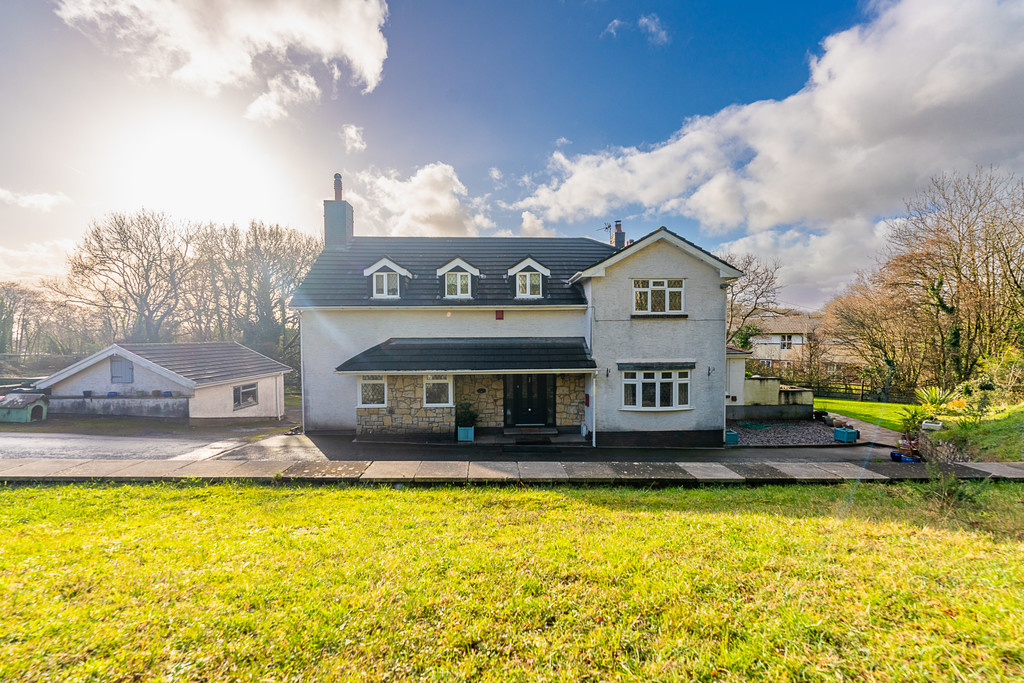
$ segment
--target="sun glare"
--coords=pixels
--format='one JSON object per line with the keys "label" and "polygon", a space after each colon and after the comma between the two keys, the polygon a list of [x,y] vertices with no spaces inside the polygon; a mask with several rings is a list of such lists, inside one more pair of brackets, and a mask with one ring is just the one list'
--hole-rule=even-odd
{"label": "sun glare", "polygon": [[155,112],[117,131],[117,144],[109,152],[109,167],[103,171],[110,184],[111,203],[126,211],[143,207],[166,211],[181,219],[245,224],[253,218],[274,222],[287,222],[286,202],[288,182],[284,179],[255,126],[196,107]]}

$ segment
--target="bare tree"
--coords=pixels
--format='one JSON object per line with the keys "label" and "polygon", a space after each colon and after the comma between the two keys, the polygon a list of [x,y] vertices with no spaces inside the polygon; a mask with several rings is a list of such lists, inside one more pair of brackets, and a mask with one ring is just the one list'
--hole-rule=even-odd
{"label": "bare tree", "polygon": [[86,235],[67,260],[68,274],[65,279],[49,282],[51,288],[69,302],[102,310],[116,329],[116,336],[141,343],[171,340],[179,323],[185,283],[193,272],[194,260],[190,258],[194,232],[174,224],[165,214],[141,210],[132,214],[114,213],[91,225]]}
{"label": "bare tree", "polygon": [[731,343],[738,330],[744,327],[752,317],[777,310],[779,289],[778,272],[782,265],[775,259],[763,259],[750,253],[736,255],[726,253],[717,255],[743,272],[742,276],[730,284],[727,291],[727,342]]}

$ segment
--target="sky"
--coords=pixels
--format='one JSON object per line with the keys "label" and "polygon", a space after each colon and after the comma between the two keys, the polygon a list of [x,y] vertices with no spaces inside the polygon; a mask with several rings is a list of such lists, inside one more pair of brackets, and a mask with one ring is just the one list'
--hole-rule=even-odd
{"label": "sky", "polygon": [[61,271],[66,253],[93,223],[113,211],[160,210],[184,221],[248,224],[253,219],[321,233],[323,201],[332,197],[333,173],[341,172],[358,234],[580,236],[608,239],[603,226],[620,219],[630,239],[663,225],[711,251],[755,254],[781,262],[782,302],[812,310],[840,291],[860,269],[870,269],[885,241],[886,225],[934,175],[992,166],[1006,172],[1024,172],[1024,0],[894,0],[867,2],[528,0],[493,2],[474,0],[0,0],[0,280],[28,280]]}

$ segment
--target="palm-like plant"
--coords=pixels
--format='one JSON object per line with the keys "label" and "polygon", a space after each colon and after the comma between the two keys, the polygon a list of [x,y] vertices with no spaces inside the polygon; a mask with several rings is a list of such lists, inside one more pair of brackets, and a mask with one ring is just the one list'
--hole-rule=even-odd
{"label": "palm-like plant", "polygon": [[926,387],[922,388],[918,388],[915,393],[921,405],[928,414],[933,418],[951,402],[959,397],[958,393],[953,390],[949,390],[938,387]]}

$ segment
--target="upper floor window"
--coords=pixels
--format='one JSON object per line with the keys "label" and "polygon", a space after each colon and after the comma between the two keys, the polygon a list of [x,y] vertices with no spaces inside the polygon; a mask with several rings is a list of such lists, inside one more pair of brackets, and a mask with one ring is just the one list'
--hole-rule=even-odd
{"label": "upper floor window", "polygon": [[399,289],[400,285],[399,274],[395,272],[377,272],[373,274],[373,298],[399,298]]}
{"label": "upper floor window", "polygon": [[127,359],[115,356],[110,359],[111,383],[133,383],[133,362]]}
{"label": "upper floor window", "polygon": [[684,279],[633,279],[634,301],[633,312],[642,314],[650,313],[683,314],[683,291]]}
{"label": "upper floor window", "polygon": [[445,298],[469,298],[471,295],[471,274],[467,272],[455,271],[445,272]]}
{"label": "upper floor window", "polygon": [[516,274],[517,283],[516,286],[516,298],[538,298],[542,296],[542,274],[538,272],[520,272]]}
{"label": "upper floor window", "polygon": [[786,334],[782,335],[781,334],[780,347],[783,350],[791,350],[793,347],[793,334]]}

